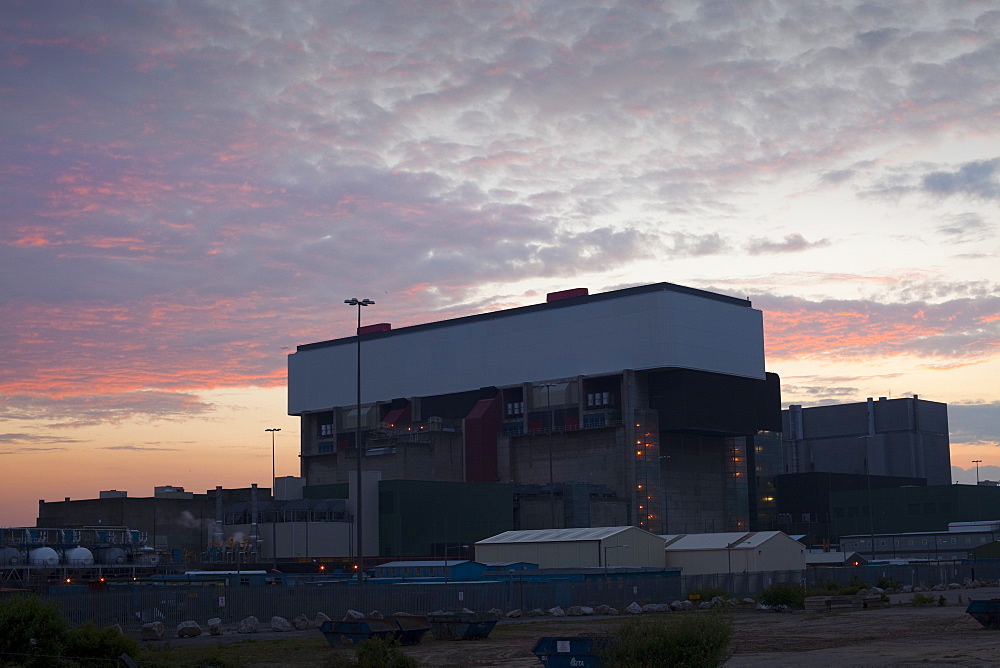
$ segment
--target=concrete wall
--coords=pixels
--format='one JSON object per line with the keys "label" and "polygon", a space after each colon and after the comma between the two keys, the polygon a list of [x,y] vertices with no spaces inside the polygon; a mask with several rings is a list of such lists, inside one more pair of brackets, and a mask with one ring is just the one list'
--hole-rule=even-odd
{"label": "concrete wall", "polygon": [[[558,378],[662,367],[687,368],[764,379],[762,314],[744,301],[664,283],[569,300],[362,336],[362,403],[417,395],[426,396],[521,383],[528,379]],[[356,337],[303,346],[288,358],[289,415],[355,404],[356,398]],[[377,311],[366,310],[365,317],[378,322]]]}

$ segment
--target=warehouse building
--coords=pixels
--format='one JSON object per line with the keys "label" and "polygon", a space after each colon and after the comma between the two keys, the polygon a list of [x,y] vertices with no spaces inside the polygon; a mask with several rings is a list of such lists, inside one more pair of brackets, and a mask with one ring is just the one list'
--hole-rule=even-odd
{"label": "warehouse building", "polygon": [[593,568],[626,567],[664,569],[663,538],[636,527],[623,526],[581,529],[535,530],[510,531],[479,541],[475,545],[476,561],[481,563],[500,562],[525,562],[537,564],[540,569]]}
{"label": "warehouse building", "polygon": [[804,570],[806,561],[804,545],[779,531],[668,535],[660,537],[665,541],[665,567],[681,568],[684,575]]}
{"label": "warehouse building", "polygon": [[[289,414],[301,417],[301,472],[308,486],[345,483],[355,470],[360,445],[365,469],[378,471],[383,479],[513,484],[516,488],[516,529],[634,525],[657,533],[747,529],[758,522],[761,498],[757,460],[781,426],[778,376],[764,372],[762,313],[745,300],[664,282],[592,295],[581,289],[549,294],[545,303],[396,329],[385,323],[360,328],[354,336],[299,346],[288,359]],[[358,348],[362,352],[360,412],[357,407]]]}

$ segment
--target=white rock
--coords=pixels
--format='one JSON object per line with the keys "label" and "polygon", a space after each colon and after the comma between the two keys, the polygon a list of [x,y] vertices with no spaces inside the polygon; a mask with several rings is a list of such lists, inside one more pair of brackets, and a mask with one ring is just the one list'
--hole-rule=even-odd
{"label": "white rock", "polygon": [[196,637],[202,635],[202,628],[194,621],[185,621],[178,624],[176,632],[178,637],[186,638],[187,637]]}
{"label": "white rock", "polygon": [[272,631],[279,632],[286,632],[293,631],[294,629],[293,625],[285,618],[278,616],[273,616],[270,621],[270,624]]}
{"label": "white rock", "polygon": [[142,640],[159,640],[163,638],[165,634],[165,628],[162,622],[157,621],[154,622],[143,624],[142,629]]}
{"label": "white rock", "polygon": [[242,634],[254,633],[258,633],[259,629],[259,621],[256,617],[251,615],[240,621],[237,631]]}
{"label": "white rock", "polygon": [[633,602],[626,608],[626,612],[630,614],[641,614],[643,611],[643,607],[639,606],[637,602]]}
{"label": "white rock", "polygon": [[223,631],[222,624],[222,619],[215,617],[217,618],[212,618],[207,621],[208,628],[210,635],[217,636],[222,635]]}

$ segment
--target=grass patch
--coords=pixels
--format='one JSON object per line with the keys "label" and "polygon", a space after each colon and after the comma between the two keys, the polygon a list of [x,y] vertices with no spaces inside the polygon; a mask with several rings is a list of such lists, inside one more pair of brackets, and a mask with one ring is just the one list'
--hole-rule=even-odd
{"label": "grass patch", "polygon": [[640,668],[666,666],[705,668],[720,666],[726,662],[732,654],[730,643],[733,635],[733,622],[730,616],[715,612],[687,612],[661,617],[642,618],[638,617],[625,620],[614,629],[611,640],[601,653],[609,664],[623,668]]}

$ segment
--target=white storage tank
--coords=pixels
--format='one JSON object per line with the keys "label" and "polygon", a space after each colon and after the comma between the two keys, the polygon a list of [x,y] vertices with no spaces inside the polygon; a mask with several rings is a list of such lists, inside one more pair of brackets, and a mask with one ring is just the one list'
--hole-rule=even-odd
{"label": "white storage tank", "polygon": [[98,549],[98,557],[101,564],[115,565],[124,564],[126,561],[126,553],[122,548],[116,547],[107,547]]}
{"label": "white storage tank", "polygon": [[59,557],[55,550],[49,547],[33,548],[29,553],[29,565],[33,567],[40,567],[44,568],[55,567],[59,565]]}
{"label": "white storage tank", "polygon": [[24,555],[17,549],[10,547],[0,548],[0,566],[9,566],[18,565],[24,562]]}
{"label": "white storage tank", "polygon": [[78,566],[87,566],[95,564],[93,554],[89,549],[82,547],[74,547],[66,550],[64,555],[65,565]]}

